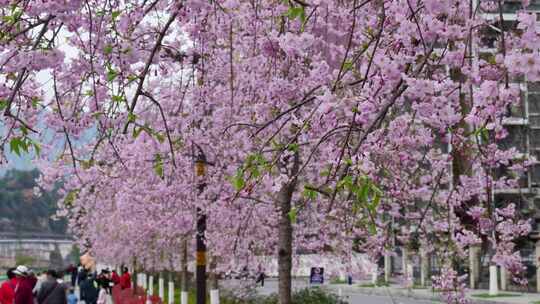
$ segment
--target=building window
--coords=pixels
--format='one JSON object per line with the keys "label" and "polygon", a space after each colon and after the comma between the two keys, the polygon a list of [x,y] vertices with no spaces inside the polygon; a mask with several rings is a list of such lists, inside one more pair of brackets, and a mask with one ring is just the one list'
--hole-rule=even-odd
{"label": "building window", "polygon": [[526,148],[526,136],[525,129],[521,126],[517,126],[513,125],[511,126],[507,126],[506,129],[508,133],[506,137],[498,141],[498,144],[501,149],[506,150],[515,147],[519,152],[524,153]]}
{"label": "building window", "polygon": [[499,208],[507,206],[511,203],[515,204],[517,208],[515,209],[520,210],[528,210],[530,206],[528,201],[521,196],[523,195],[517,194],[496,194],[494,199],[495,205],[495,206]]}
{"label": "building window", "polygon": [[[525,173],[520,172],[520,173],[515,172],[508,169],[508,167],[512,165],[511,163],[509,166],[501,166],[493,171],[496,178],[500,178],[505,177],[512,178],[517,177],[518,179],[518,187],[521,188],[528,188],[528,175]],[[500,189],[498,190],[502,190],[504,189]]]}
{"label": "building window", "polygon": [[532,128],[530,130],[530,139],[529,137],[530,146],[531,150],[540,151],[540,129],[536,129]]}
{"label": "building window", "polygon": [[[490,25],[483,26],[480,32],[480,37],[481,47],[491,49],[497,48],[500,43],[501,35],[499,30],[500,24],[497,17],[497,19],[490,22]],[[506,32],[510,32],[516,30],[517,21],[513,20],[503,20],[503,30]]]}
{"label": "building window", "polygon": [[531,174],[531,186],[536,187],[540,187],[540,163],[539,163],[530,167],[529,170]]}

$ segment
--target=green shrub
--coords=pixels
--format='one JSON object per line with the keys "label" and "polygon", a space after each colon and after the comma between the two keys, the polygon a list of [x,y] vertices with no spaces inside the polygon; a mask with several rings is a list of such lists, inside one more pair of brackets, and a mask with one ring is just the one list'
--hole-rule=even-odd
{"label": "green shrub", "polygon": [[29,256],[19,253],[17,253],[15,257],[16,263],[16,265],[26,265],[30,267],[31,266],[35,263],[35,258],[31,256]]}
{"label": "green shrub", "polygon": [[339,299],[337,295],[329,293],[319,288],[306,288],[299,291],[293,294],[292,303],[297,304],[344,304],[347,303]]}
{"label": "green shrub", "polygon": [[[319,288],[306,288],[293,293],[292,298],[292,304],[345,304],[347,303],[339,299],[337,295],[329,293]],[[229,293],[224,293],[221,297],[221,303],[226,304],[278,304],[278,297],[276,293],[269,296],[253,296],[246,299],[242,299],[235,297]]]}
{"label": "green shrub", "polygon": [[483,298],[491,298],[508,297],[518,297],[522,296],[519,294],[501,293],[497,295],[490,295],[487,293],[484,293],[480,294],[475,294],[471,295],[474,297]]}
{"label": "green shrub", "polygon": [[330,284],[347,284],[348,282],[348,280],[344,279],[337,278],[333,278],[332,280],[331,278]]}

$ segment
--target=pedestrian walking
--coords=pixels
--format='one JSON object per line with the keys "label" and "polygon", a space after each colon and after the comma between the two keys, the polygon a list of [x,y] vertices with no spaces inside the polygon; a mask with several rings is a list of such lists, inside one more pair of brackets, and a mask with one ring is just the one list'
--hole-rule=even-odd
{"label": "pedestrian walking", "polygon": [[80,299],[81,301],[85,301],[86,304],[96,304],[97,302],[99,290],[98,289],[97,283],[93,275],[91,274],[87,276],[85,280],[81,282],[80,287]]}
{"label": "pedestrian walking", "polygon": [[81,275],[84,271],[84,269],[81,264],[82,263],[78,263],[77,270],[77,277],[76,279],[77,285],[80,285],[83,280],[81,279]]}
{"label": "pedestrian walking", "polygon": [[74,292],[74,288],[70,288],[69,293],[67,297],[67,304],[76,304],[78,303],[78,299]]}
{"label": "pedestrian walking", "polygon": [[47,278],[42,284],[37,296],[37,304],[67,304],[67,300],[66,289],[60,274],[53,270],[47,270]]}
{"label": "pedestrian walking", "polygon": [[44,282],[47,280],[47,273],[45,272],[42,273],[38,272],[36,277],[37,279],[36,285],[34,286],[33,291],[34,297],[37,297],[43,283]]}
{"label": "pedestrian walking", "polygon": [[97,304],[107,304],[107,294],[108,294],[107,290],[107,286],[103,284],[99,284],[100,288],[98,297],[97,302]]}
{"label": "pedestrian walking", "polygon": [[256,284],[261,283],[261,287],[264,287],[265,274],[262,270],[258,275],[256,280]]}
{"label": "pedestrian walking", "polygon": [[77,278],[79,286],[80,285],[85,281],[88,275],[88,272],[81,266],[78,271],[78,273]]}
{"label": "pedestrian walking", "polygon": [[77,283],[78,269],[77,267],[72,264],[71,263],[67,270],[67,272],[70,276],[71,282],[71,286],[74,287],[75,287]]}
{"label": "pedestrian walking", "polygon": [[109,272],[107,269],[103,269],[97,279],[98,284],[101,286],[105,286],[106,289],[108,293],[112,293],[111,283],[111,279],[109,277]]}
{"label": "pedestrian walking", "polygon": [[120,284],[120,277],[117,272],[116,270],[112,270],[111,279],[114,285],[116,285]]}
{"label": "pedestrian walking", "polygon": [[131,287],[131,276],[127,267],[124,267],[122,270],[122,275],[120,278],[120,285],[122,289],[127,289]]}
{"label": "pedestrian walking", "polygon": [[16,276],[18,282],[15,290],[14,303],[19,304],[34,304],[34,299],[33,290],[36,284],[37,280],[35,276],[31,275],[30,271],[25,265],[20,265],[13,271]]}
{"label": "pedestrian walking", "polygon": [[14,302],[15,292],[18,281],[14,273],[15,268],[9,268],[6,274],[8,279],[1,284],[0,289],[0,304],[13,304]]}

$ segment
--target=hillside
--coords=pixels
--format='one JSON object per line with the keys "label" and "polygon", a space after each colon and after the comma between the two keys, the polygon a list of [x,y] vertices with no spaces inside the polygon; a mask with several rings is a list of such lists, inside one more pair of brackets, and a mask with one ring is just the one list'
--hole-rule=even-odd
{"label": "hillside", "polygon": [[39,173],[37,170],[29,171],[22,171],[11,169],[0,179],[0,235],[5,234],[14,235],[45,235],[58,234],[62,235],[66,234],[66,220],[52,220],[51,216],[55,214],[56,210],[56,204],[58,197],[55,192],[49,193],[43,193],[37,197],[34,193],[34,189]]}

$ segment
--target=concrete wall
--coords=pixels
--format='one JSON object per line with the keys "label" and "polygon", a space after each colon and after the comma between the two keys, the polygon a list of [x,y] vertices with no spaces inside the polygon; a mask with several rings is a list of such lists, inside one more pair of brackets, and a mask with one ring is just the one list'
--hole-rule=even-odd
{"label": "concrete wall", "polygon": [[65,259],[71,252],[73,244],[73,241],[69,240],[47,239],[0,239],[0,268],[5,268],[15,266],[15,257],[19,254],[31,257],[36,261],[36,265],[30,265],[34,267],[48,267],[50,253],[58,247],[63,258]]}

